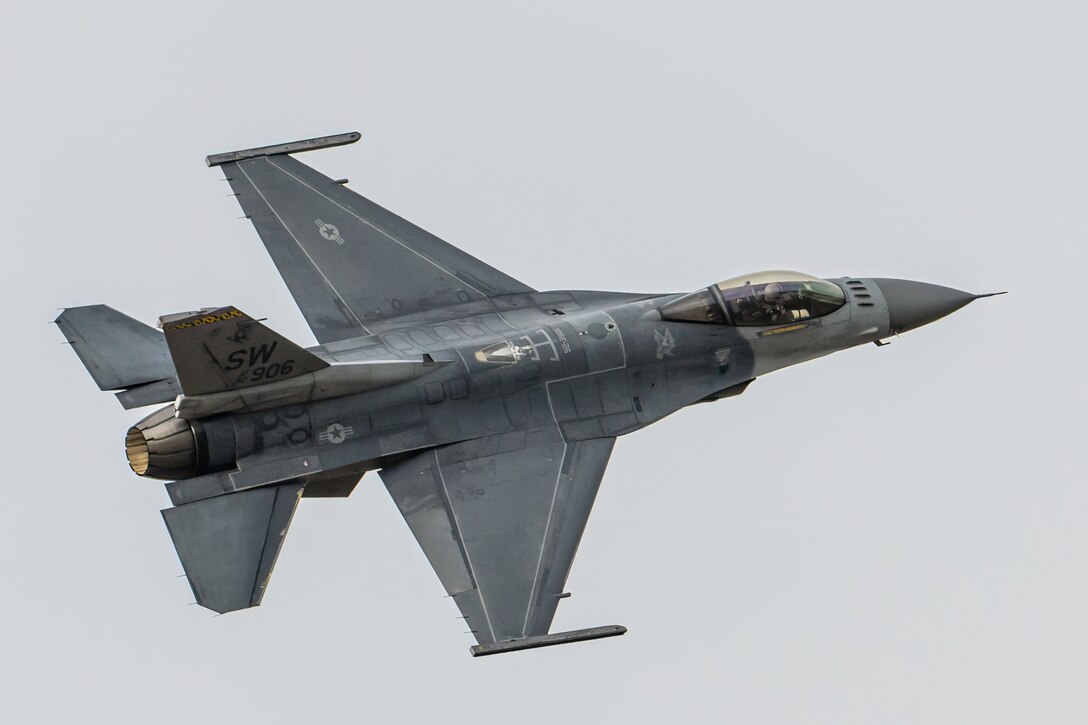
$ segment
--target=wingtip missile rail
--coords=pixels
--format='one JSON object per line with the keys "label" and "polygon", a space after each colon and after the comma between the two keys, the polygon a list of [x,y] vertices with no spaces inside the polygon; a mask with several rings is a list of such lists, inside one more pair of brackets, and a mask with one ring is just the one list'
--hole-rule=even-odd
{"label": "wingtip missile rail", "polygon": [[218,166],[226,163],[267,156],[290,154],[356,143],[362,137],[358,131],[348,133],[319,137],[280,144],[209,155],[205,160],[208,167]]}

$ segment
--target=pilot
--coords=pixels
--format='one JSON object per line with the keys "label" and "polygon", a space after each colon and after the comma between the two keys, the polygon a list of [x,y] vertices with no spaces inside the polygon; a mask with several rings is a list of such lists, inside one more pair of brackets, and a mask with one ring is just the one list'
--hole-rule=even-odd
{"label": "pilot", "polygon": [[763,294],[768,301],[777,300],[782,296],[784,290],[782,284],[779,282],[773,282],[768,284],[764,287]]}
{"label": "pilot", "polygon": [[767,319],[774,324],[789,322],[809,318],[809,311],[802,296],[796,293],[788,292],[780,282],[772,282],[763,289],[763,298],[766,303],[765,311]]}
{"label": "pilot", "polygon": [[792,316],[784,303],[789,299],[781,282],[772,282],[764,286],[762,293],[754,294],[755,305],[758,309],[756,322],[764,324],[777,324],[789,320]]}

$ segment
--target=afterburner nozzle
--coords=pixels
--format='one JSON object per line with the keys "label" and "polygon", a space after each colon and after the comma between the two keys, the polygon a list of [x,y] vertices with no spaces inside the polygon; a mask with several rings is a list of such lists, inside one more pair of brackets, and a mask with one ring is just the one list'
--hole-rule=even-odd
{"label": "afterburner nozzle", "polygon": [[177,480],[195,476],[198,471],[198,454],[196,436],[189,421],[175,417],[172,405],[158,410],[127,430],[125,442],[126,457],[133,471],[141,476],[169,480]]}

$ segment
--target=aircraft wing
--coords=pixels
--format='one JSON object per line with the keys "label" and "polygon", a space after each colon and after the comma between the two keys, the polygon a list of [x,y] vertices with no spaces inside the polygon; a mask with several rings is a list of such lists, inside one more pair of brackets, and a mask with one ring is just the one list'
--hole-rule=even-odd
{"label": "aircraft wing", "polygon": [[472,649],[474,655],[624,633],[620,626],[546,636],[615,441],[614,437],[575,442],[564,442],[554,428],[484,437],[428,451],[382,470],[379,474],[449,595],[453,598],[480,645]]}
{"label": "aircraft wing", "polygon": [[221,166],[244,212],[252,222],[317,339],[323,343],[369,334],[368,324],[390,318],[511,293],[536,291],[425,231],[291,157],[289,153],[355,142],[360,134],[354,133],[209,156],[206,163]]}

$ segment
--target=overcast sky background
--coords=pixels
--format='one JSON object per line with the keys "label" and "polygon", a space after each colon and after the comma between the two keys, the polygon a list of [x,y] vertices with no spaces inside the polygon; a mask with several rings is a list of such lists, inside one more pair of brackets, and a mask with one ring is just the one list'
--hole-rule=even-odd
{"label": "overcast sky background", "polygon": [[[4,479],[0,521],[0,705],[6,722],[429,722],[519,722],[959,723],[1085,723],[1088,635],[1085,339],[1088,15],[1082,2],[560,3],[91,3],[6,0],[0,9],[4,158],[0,195],[5,230]],[[752,270],[788,267],[823,276],[883,276],[925,280],[977,292],[1010,289],[880,349],[870,345],[761,378],[742,397],[689,410],[619,441],[554,626],[555,631],[621,622],[631,630],[624,638],[472,660],[462,622],[374,473],[348,499],[302,501],[262,607],[221,617],[195,606],[158,510],[169,504],[161,484],[132,475],[123,459],[123,431],[140,416],[98,390],[50,321],[61,307],[104,302],[142,320],[205,306],[235,304],[304,345],[314,341],[273,266],[206,154],[359,129],[358,145],[305,155],[304,161],[537,289],[687,290]]]}

